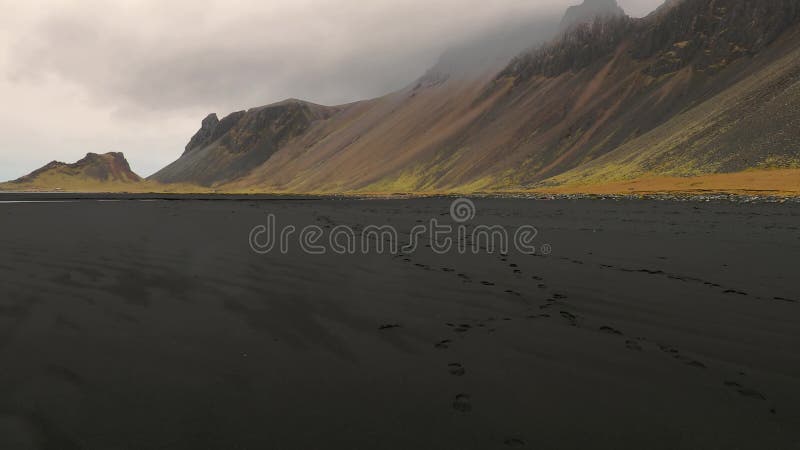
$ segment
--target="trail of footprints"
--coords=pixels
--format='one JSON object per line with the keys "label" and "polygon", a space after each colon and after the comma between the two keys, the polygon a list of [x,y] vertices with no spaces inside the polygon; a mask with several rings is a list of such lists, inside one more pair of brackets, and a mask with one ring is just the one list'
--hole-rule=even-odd
{"label": "trail of footprints", "polygon": [[[724,288],[721,284],[705,280],[700,278],[669,273],[662,270],[641,268],[642,269],[633,269],[615,265],[603,264],[597,264],[600,268],[619,271],[629,273],[640,273],[649,275],[664,276],[669,279],[684,282],[700,283],[708,287],[720,289],[723,294],[734,295],[745,297],[751,297],[750,293],[738,289],[730,288]],[[768,300],[787,302],[790,303],[800,303],[800,301],[779,296],[775,296]],[[563,257],[560,259],[579,264],[585,264],[581,261]],[[757,296],[753,296],[757,300],[764,300],[764,298]],[[666,257],[659,257],[659,259],[666,260]]]}
{"label": "trail of footprints", "polygon": [[[490,334],[497,330],[495,324],[513,320],[509,317],[498,318],[494,317],[489,317],[483,320],[473,320],[466,322],[451,322],[444,324],[456,336],[462,336],[473,330],[484,330]],[[473,408],[471,395],[467,393],[458,393],[453,399],[451,405],[453,411],[460,414],[469,414]],[[475,281],[472,277],[462,272],[457,272],[455,268],[447,267],[440,267],[441,273],[453,274],[464,283],[475,283],[485,287],[496,287],[496,282],[485,280]],[[451,362],[446,365],[448,375],[456,377],[464,377],[467,373],[465,366],[459,362]],[[394,257],[417,267],[426,270],[435,270],[429,265],[415,262],[405,254],[399,254]],[[526,446],[525,441],[518,437],[511,437],[504,440],[504,445],[511,448],[521,448]],[[453,339],[443,339],[433,344],[434,349],[445,351],[455,344]],[[521,275],[522,271],[517,264],[511,263],[507,265],[514,275]],[[521,298],[523,294],[512,289],[505,289],[504,293]],[[499,258],[501,262],[507,263],[508,254],[502,253]],[[534,276],[533,279],[537,281],[544,281],[541,277]],[[380,330],[389,329],[381,325]],[[547,288],[542,283],[539,288]],[[556,298],[565,298],[558,295]]]}
{"label": "trail of footprints", "polygon": [[[555,316],[561,319],[567,326],[587,329],[619,338],[624,341],[625,348],[631,351],[640,352],[646,351],[645,345],[653,346],[676,361],[690,367],[700,370],[709,370],[709,366],[705,363],[684,353],[672,346],[661,343],[656,343],[646,337],[631,337],[615,327],[607,325],[591,326],[585,320],[567,309],[567,295],[560,293],[553,293],[545,302],[539,306],[540,312],[557,307],[558,311],[556,315],[544,312],[525,315],[526,319],[550,319]],[[447,326],[457,333],[465,333],[474,328],[484,328],[491,333],[497,330],[496,325],[513,319],[508,317],[501,319],[490,317],[482,321],[477,321],[476,325],[447,323]],[[761,401],[768,401],[767,396],[757,389],[745,385],[739,381],[725,380],[721,383],[743,397]],[[542,277],[534,275],[529,279],[538,282],[537,287],[543,290],[548,288]],[[445,340],[435,346],[442,349],[448,349],[453,344],[453,340]],[[510,263],[509,266],[517,276],[522,273],[517,264]],[[506,441],[507,445],[516,446],[523,441],[511,439]],[[507,255],[501,255],[500,262],[507,263]],[[773,407],[769,409],[770,414],[777,414],[777,410]],[[652,274],[661,274],[657,271],[642,271]],[[485,282],[484,286],[496,286],[491,282]],[[504,292],[522,295],[509,289]],[[470,278],[463,274],[458,274],[468,279]],[[458,363],[458,368],[464,368]],[[712,283],[704,282],[706,284],[713,285]]]}
{"label": "trail of footprints", "polygon": [[[708,365],[683,353],[674,347],[664,344],[656,343],[644,337],[630,337],[620,330],[608,325],[590,326],[585,319],[568,310],[567,295],[560,293],[555,293],[538,306],[540,313],[529,313],[523,318],[531,320],[560,318],[566,326],[590,330],[616,337],[624,341],[625,348],[631,351],[640,352],[646,351],[645,346],[653,346],[680,363],[699,370],[709,370]],[[513,320],[511,317],[489,317],[483,320],[473,320],[468,323],[448,323],[444,324],[457,336],[462,336],[473,330],[483,330],[490,334],[496,332],[499,324]],[[660,270],[640,269],[629,269],[612,265],[600,264],[600,268],[662,276],[681,281],[698,282],[710,287],[722,288],[722,285],[695,278],[678,276]],[[740,381],[725,380],[722,384],[743,397],[761,401],[768,401],[766,395],[754,388],[746,386]],[[472,277],[451,267],[441,267],[440,272],[454,275],[464,283],[475,283],[488,288],[499,288],[494,281],[486,280],[475,281]],[[467,414],[473,410],[472,396],[467,393],[458,393],[452,401],[452,408],[456,413]],[[518,264],[508,261],[508,254],[501,253],[498,258],[499,262],[507,266],[514,276],[519,278],[524,276]],[[455,377],[464,377],[468,372],[461,362],[451,362],[446,365],[448,374]],[[430,265],[413,262],[406,254],[399,254],[394,257],[427,271],[435,271]],[[504,441],[505,445],[512,448],[518,448],[526,446],[525,440],[512,436]],[[435,349],[445,351],[451,348],[455,343],[453,339],[443,339],[433,345]],[[533,274],[530,278],[540,292],[549,289],[543,278]],[[747,296],[747,293],[733,289],[725,289],[723,293]],[[522,293],[509,288],[503,290],[507,294],[522,298]],[[576,264],[583,265],[584,261],[568,258],[560,258]],[[775,297],[774,300],[794,303],[797,300]],[[398,327],[399,325],[380,326],[382,330]],[[769,409],[770,414],[777,414],[775,407]],[[545,312],[551,309],[558,309],[553,313]]]}

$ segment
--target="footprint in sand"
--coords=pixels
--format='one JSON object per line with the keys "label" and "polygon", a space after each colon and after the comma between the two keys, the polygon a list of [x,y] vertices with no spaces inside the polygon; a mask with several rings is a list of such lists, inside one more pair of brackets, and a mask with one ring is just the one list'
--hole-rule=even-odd
{"label": "footprint in sand", "polygon": [[472,410],[471,399],[468,394],[458,394],[455,398],[452,404],[452,408],[457,411],[463,413],[467,413]]}
{"label": "footprint in sand", "polygon": [[[735,389],[739,395],[746,397],[755,399],[765,401],[767,400],[766,396],[760,392],[754,389],[743,387],[739,382],[728,380],[727,379],[724,383],[725,386]],[[774,408],[769,410],[771,414],[777,414]]]}
{"label": "footprint in sand", "polygon": [[722,293],[728,294],[732,294],[745,296],[749,295],[745,292],[744,292],[732,289],[727,289],[729,290],[726,290]]}
{"label": "footprint in sand", "polygon": [[687,365],[694,367],[705,369],[708,367],[703,363],[696,360],[692,360],[692,361],[687,362]]}
{"label": "footprint in sand", "polygon": [[532,314],[525,317],[529,319],[535,319],[548,318],[552,317],[548,314]]}
{"label": "footprint in sand", "polygon": [[462,364],[458,363],[452,363],[448,365],[448,371],[450,375],[457,376],[464,376],[465,374],[465,369]]}
{"label": "footprint in sand", "polygon": [[766,400],[766,396],[759,392],[753,389],[747,388],[740,388],[739,390],[738,388],[738,393],[743,396],[760,400]]}
{"label": "footprint in sand", "polygon": [[599,331],[606,333],[616,335],[622,335],[624,334],[620,331],[612,327],[608,326],[602,326]]}
{"label": "footprint in sand", "polygon": [[448,339],[445,339],[435,344],[434,347],[440,349],[447,349],[449,348],[449,344],[453,342],[452,341]]}
{"label": "footprint in sand", "polygon": [[679,353],[677,349],[661,344],[659,344],[659,348],[662,352],[671,354],[675,355]]}
{"label": "footprint in sand", "polygon": [[472,328],[472,326],[468,324],[459,324],[458,326],[454,328],[454,331],[458,333],[464,333],[468,331]]}
{"label": "footprint in sand", "polygon": [[569,321],[571,326],[577,326],[577,316],[569,312],[565,311],[561,311],[560,314],[563,318],[568,320]]}

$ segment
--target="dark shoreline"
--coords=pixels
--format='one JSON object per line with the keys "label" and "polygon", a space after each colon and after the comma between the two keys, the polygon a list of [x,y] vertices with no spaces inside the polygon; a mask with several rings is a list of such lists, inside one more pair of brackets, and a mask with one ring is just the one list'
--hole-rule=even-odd
{"label": "dark shoreline", "polygon": [[756,203],[800,203],[800,196],[767,196],[721,193],[693,194],[644,194],[640,195],[560,194],[512,193],[508,194],[488,193],[458,194],[436,194],[426,195],[412,194],[370,195],[346,194],[312,195],[290,194],[197,194],[159,193],[77,193],[55,192],[0,192],[0,201],[46,201],[107,200],[132,201],[150,200],[169,201],[310,201],[325,200],[401,200],[424,199],[451,199],[461,197],[481,199],[523,199],[547,201],[556,200],[598,200],[623,201],[703,202]]}

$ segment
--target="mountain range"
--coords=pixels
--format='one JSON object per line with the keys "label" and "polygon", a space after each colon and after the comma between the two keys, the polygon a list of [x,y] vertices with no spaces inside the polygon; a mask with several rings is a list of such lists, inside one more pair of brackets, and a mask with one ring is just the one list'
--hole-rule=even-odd
{"label": "mountain range", "polygon": [[[324,106],[292,99],[219,117],[215,114],[207,116],[178,159],[143,182],[115,155],[102,171],[95,165],[53,163],[0,189],[80,186],[82,180],[110,185],[187,186],[231,192],[357,193],[459,192],[547,190],[589,192],[613,186],[630,191],[632,181],[697,178],[700,186],[704,177],[735,177],[746,171],[754,179],[786,180],[766,190],[800,191],[800,3],[795,0],[670,0],[646,18],[629,18],[614,0],[587,0],[567,11],[562,20],[508,31],[515,39],[494,40],[491,35],[446,52],[435,67],[405,88],[378,98],[337,106]],[[514,43],[499,48],[497,42]]]}

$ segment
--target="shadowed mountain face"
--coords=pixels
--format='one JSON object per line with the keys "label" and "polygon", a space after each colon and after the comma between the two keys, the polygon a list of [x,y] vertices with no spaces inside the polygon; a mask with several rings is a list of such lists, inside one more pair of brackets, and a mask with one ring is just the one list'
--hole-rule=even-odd
{"label": "shadowed mountain face", "polygon": [[638,59],[655,58],[655,62],[648,69],[649,73],[658,76],[673,72],[691,64],[696,71],[716,72],[742,57],[756,55],[778,39],[787,29],[796,24],[800,13],[800,2],[793,0],[766,0],[755,2],[736,0],[718,0],[711,2],[704,0],[685,0],[672,4],[668,9],[659,12],[642,22],[636,31],[633,41],[632,55]]}
{"label": "shadowed mountain face", "polygon": [[406,89],[372,100],[336,107],[324,107],[293,100],[232,115],[221,120],[209,115],[182,157],[152,178],[165,182],[190,182],[236,191],[341,192],[345,191],[402,192],[449,190],[470,191],[527,188],[545,184],[586,182],[597,183],[655,174],[680,176],[733,172],[751,168],[800,167],[800,4],[795,0],[687,0],[670,2],[643,20],[622,15],[614,1],[589,1],[569,11],[563,22],[575,24],[548,44],[523,53],[504,66],[485,64],[479,72],[464,69],[466,51],[446,54],[434,70]]}
{"label": "shadowed mountain face", "polygon": [[45,189],[71,189],[77,186],[93,187],[137,183],[143,179],[132,171],[128,162],[122,153],[111,152],[103,154],[88,153],[83,159],[71,164],[54,161],[31,173],[16,180],[6,183],[0,183],[0,188],[18,189],[22,188]]}
{"label": "shadowed mountain face", "polygon": [[564,16],[560,26],[561,31],[565,31],[577,25],[585,23],[590,23],[599,18],[606,19],[624,16],[626,15],[624,11],[618,4],[616,0],[584,0],[582,4],[570,7]]}
{"label": "shadowed mountain face", "polygon": [[326,107],[297,100],[288,100],[283,102],[246,111],[235,112],[219,121],[214,113],[203,120],[201,128],[191,139],[181,159],[153,175],[151,179],[165,183],[190,182],[206,185],[230,181],[249,172],[252,168],[262,164],[287,143],[305,134],[314,123],[329,118],[341,108]]}

